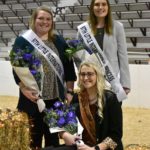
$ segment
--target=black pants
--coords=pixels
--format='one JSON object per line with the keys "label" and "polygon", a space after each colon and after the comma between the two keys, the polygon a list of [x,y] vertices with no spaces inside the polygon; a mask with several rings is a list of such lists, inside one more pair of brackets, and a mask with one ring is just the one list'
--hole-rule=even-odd
{"label": "black pants", "polygon": [[[45,122],[43,122],[43,118],[45,114],[43,113],[39,113],[39,112],[34,115],[35,116],[30,117],[30,121],[32,125],[31,130],[31,148],[37,148],[35,147],[41,148],[42,146],[42,139],[44,135],[44,139],[45,143],[44,145],[45,147],[52,146],[57,146],[55,147],[59,146],[59,142],[58,133],[55,133],[51,134],[49,130],[49,128]],[[48,108],[50,108],[56,100],[47,100],[49,101],[45,101],[47,109]]]}

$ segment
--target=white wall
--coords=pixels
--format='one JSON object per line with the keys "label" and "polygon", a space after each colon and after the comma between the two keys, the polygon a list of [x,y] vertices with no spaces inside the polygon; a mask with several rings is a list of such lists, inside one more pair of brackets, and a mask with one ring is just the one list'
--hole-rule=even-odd
{"label": "white wall", "polygon": [[[150,65],[130,65],[131,80],[131,84],[132,88],[131,92],[128,96],[128,99],[124,100],[123,105],[124,106],[139,107],[150,108],[150,69]],[[7,95],[14,96],[18,96],[18,86],[15,84],[12,73],[12,69],[9,61],[0,61],[0,95]]]}
{"label": "white wall", "polygon": [[18,96],[19,91],[18,88],[18,87],[15,83],[12,73],[12,69],[9,61],[0,61],[0,95],[7,95],[14,96]]}
{"label": "white wall", "polygon": [[150,65],[130,65],[131,82],[131,92],[128,96],[128,99],[123,102],[123,106],[139,107],[150,108]]}

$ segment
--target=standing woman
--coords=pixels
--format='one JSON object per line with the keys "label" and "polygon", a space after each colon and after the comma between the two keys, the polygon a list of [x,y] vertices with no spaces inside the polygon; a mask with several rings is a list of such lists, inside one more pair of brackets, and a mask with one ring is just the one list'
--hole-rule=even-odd
{"label": "standing woman", "polygon": [[115,76],[120,79],[120,82],[127,95],[130,91],[130,76],[129,69],[127,52],[127,48],[125,34],[123,26],[124,25],[120,22],[112,19],[111,10],[109,2],[109,0],[92,0],[90,6],[90,10],[88,23],[91,30],[99,46],[102,50],[104,54],[109,62],[111,66]]}
{"label": "standing woman", "polygon": [[[48,7],[44,6],[41,6],[36,9],[33,13],[31,17],[30,27],[35,34],[39,37],[42,42],[48,47],[58,56],[62,63],[64,71],[64,80],[66,84],[67,90],[70,91],[69,93],[65,95],[64,87],[62,85],[55,70],[53,68],[44,57],[44,56],[37,52],[34,46],[26,39],[22,36],[17,37],[13,46],[13,49],[18,48],[22,49],[23,50],[27,47],[32,50],[34,49],[37,54],[37,55],[41,62],[43,67],[44,76],[43,83],[42,98],[46,104],[46,107],[51,107],[55,100],[59,98],[64,99],[66,95],[67,99],[71,96],[68,94],[72,92],[74,85],[74,81],[76,80],[75,69],[74,71],[73,61],[66,58],[64,54],[66,48],[68,47],[65,41],[62,36],[55,34],[54,33],[54,28],[53,15],[51,11]],[[59,144],[59,139],[57,134],[56,133],[52,134],[50,134],[48,126],[43,122],[43,116],[44,114],[39,112],[36,102],[38,98],[35,94],[35,90],[34,92],[30,87],[26,87],[21,81],[15,72],[16,71],[13,71],[15,80],[18,85],[19,85],[20,89],[19,101],[17,107],[19,111],[22,111],[27,113],[32,123],[31,132],[31,148],[33,149],[37,149],[41,148],[42,144],[42,138],[44,134],[45,142],[45,146],[51,146],[49,145],[58,146]]]}

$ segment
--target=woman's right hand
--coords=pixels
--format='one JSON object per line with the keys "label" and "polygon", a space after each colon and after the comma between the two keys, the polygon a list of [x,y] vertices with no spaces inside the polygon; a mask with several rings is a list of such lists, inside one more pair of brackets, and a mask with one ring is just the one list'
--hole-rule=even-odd
{"label": "woman's right hand", "polygon": [[26,97],[33,102],[36,102],[37,98],[38,100],[37,92],[34,90],[30,89],[27,87],[24,87],[20,88],[22,93],[23,93],[25,97]]}
{"label": "woman's right hand", "polygon": [[66,145],[70,145],[77,144],[75,143],[76,139],[79,139],[79,137],[75,135],[73,135],[68,132],[63,132],[61,135],[61,136],[63,139]]}

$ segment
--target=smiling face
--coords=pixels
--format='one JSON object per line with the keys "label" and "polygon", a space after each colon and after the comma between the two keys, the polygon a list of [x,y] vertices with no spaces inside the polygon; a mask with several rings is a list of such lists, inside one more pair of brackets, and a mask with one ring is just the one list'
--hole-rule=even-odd
{"label": "smiling face", "polygon": [[95,0],[93,7],[93,9],[94,13],[97,18],[103,19],[107,16],[108,12],[108,4],[106,0]]}
{"label": "smiling face", "polygon": [[90,90],[88,89],[93,89],[94,88],[95,90],[96,87],[97,77],[96,73],[94,69],[88,66],[84,65],[83,65],[80,70],[79,77],[80,83],[85,89]]}
{"label": "smiling face", "polygon": [[42,36],[48,34],[49,30],[52,28],[52,24],[53,22],[51,14],[43,10],[39,10],[39,11],[35,19],[35,25],[34,23],[35,28],[35,32],[36,32],[38,36]]}

